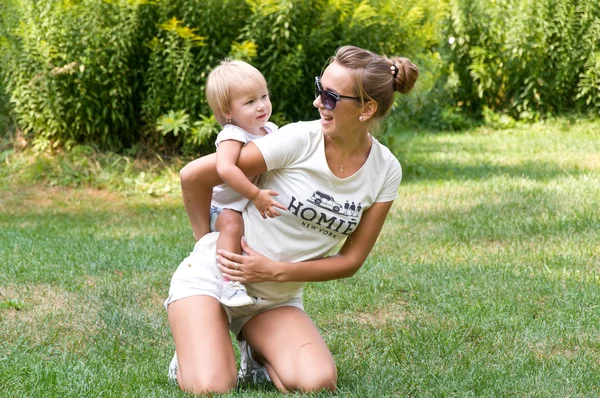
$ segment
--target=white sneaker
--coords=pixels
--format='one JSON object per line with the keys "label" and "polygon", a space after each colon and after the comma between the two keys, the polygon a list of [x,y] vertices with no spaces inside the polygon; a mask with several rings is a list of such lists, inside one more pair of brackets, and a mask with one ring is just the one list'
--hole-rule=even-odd
{"label": "white sneaker", "polygon": [[177,353],[175,352],[169,366],[168,373],[168,379],[169,381],[177,384],[177,374],[178,364]]}
{"label": "white sneaker", "polygon": [[265,382],[271,382],[270,377],[265,367],[257,363],[252,357],[248,343],[245,341],[238,341],[238,346],[241,354],[240,369],[238,373],[238,384],[243,383],[257,384]]}
{"label": "white sneaker", "polygon": [[[241,357],[240,369],[238,373],[238,384],[243,383],[258,384],[271,381],[270,377],[265,367],[258,364],[252,357],[250,352],[250,348],[246,341],[238,341]],[[177,376],[178,362],[177,353],[175,352],[170,363],[168,370],[168,380],[173,383],[177,384]]]}
{"label": "white sneaker", "polygon": [[221,296],[221,303],[229,307],[240,307],[245,306],[252,305],[254,302],[250,296],[248,296],[246,288],[239,282],[223,282],[223,288]]}

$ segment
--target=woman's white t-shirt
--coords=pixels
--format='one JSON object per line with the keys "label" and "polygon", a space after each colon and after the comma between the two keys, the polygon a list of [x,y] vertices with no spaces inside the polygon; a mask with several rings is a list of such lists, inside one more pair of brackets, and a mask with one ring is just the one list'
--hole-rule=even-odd
{"label": "woman's white t-shirt", "polygon": [[[254,205],[250,201],[243,212],[245,238],[251,248],[273,260],[289,262],[297,262],[324,257],[341,241],[352,233],[360,221],[362,213],[375,202],[386,202],[394,200],[397,196],[402,173],[398,160],[387,148],[372,137],[372,147],[366,162],[357,172],[347,178],[339,178],[332,173],[326,161],[324,142],[320,121],[289,124],[279,129],[278,134],[270,135],[254,141],[264,157],[268,171],[262,175],[258,184],[261,189],[270,189],[280,193],[274,198],[287,208],[279,217],[263,219]],[[297,295],[304,282],[264,282],[246,285],[249,294],[258,297],[273,299],[282,299]]]}

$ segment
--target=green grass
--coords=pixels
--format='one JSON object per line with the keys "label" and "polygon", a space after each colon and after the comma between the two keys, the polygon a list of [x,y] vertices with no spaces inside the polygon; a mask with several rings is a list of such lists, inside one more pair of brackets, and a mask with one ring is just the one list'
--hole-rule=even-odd
{"label": "green grass", "polygon": [[[419,396],[442,397],[555,397],[600,395],[600,158],[600,122],[558,120],[501,131],[482,128],[462,133],[435,134],[399,133],[392,144],[405,169],[399,195],[372,255],[357,275],[350,279],[307,285],[304,304],[332,350],[339,369],[339,394],[345,397]],[[135,182],[136,174],[131,172],[129,182],[113,183],[122,169],[107,162],[84,174],[106,176],[100,186],[94,178],[65,180],[54,170],[73,169],[73,158],[45,159],[45,175],[31,171],[41,160],[11,153],[0,168],[0,176],[19,173],[20,177],[0,183],[0,379],[3,385],[0,396],[15,397],[145,396],[168,397],[187,396],[166,381],[166,369],[173,347],[163,306],[172,272],[192,246],[193,238],[178,196],[175,167],[147,170],[144,177],[162,187],[159,194]],[[280,396],[272,387],[247,387],[229,396]]]}

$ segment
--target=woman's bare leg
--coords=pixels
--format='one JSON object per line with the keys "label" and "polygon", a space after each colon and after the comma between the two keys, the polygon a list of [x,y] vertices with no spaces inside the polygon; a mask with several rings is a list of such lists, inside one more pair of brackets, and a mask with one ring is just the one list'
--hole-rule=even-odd
{"label": "woman's bare leg", "polygon": [[[210,207],[212,196],[212,189],[223,182],[219,176],[216,169],[216,155],[215,153],[201,157],[187,164],[180,172],[180,179],[183,199],[186,211],[191,223],[195,239],[198,240],[203,236],[210,232]],[[259,153],[254,145],[249,144],[242,148],[237,164],[244,173],[248,176],[255,176],[267,170],[263,158],[260,162],[256,160],[256,153]],[[253,150],[248,151],[248,146],[253,147]]]}
{"label": "woman's bare leg", "polygon": [[184,205],[190,221],[195,239],[198,240],[203,236],[210,232],[210,209],[213,187],[222,182],[217,173],[216,168],[216,156],[213,154],[195,160],[187,164],[180,172],[180,180]]}
{"label": "woman's bare leg", "polygon": [[168,310],[168,318],[175,343],[178,360],[177,380],[182,390],[198,394],[223,393],[235,389],[237,378],[235,357],[229,332],[227,317],[221,305],[215,298],[208,296],[193,296],[170,303]]}
{"label": "woman's bare leg", "polygon": [[273,382],[279,390],[283,392],[297,390],[306,392],[310,391],[327,390],[335,391],[337,382],[337,370],[332,356],[322,337],[314,324],[305,312],[295,307],[288,306],[269,310],[254,317],[243,327],[242,334],[252,349],[253,356],[265,365]]}

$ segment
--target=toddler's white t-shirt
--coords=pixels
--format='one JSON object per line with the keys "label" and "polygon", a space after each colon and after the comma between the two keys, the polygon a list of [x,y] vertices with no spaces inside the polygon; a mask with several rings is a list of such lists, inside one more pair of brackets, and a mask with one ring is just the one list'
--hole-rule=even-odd
{"label": "toddler's white t-shirt", "polygon": [[[226,184],[221,184],[213,188],[211,206],[218,207],[224,209],[232,209],[241,212],[246,206],[249,200],[231,188]],[[257,136],[253,135],[241,128],[228,123],[218,135],[215,143],[217,148],[222,141],[229,140],[235,140],[240,142],[244,145],[259,138],[263,138],[265,136]],[[268,121],[264,127],[268,135],[278,130],[278,126]],[[254,185],[258,179],[258,175],[249,179]]]}

